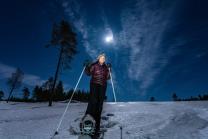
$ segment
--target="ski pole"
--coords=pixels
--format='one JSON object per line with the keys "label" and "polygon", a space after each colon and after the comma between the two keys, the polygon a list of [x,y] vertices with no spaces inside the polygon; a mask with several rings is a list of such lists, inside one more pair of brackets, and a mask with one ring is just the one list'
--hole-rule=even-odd
{"label": "ski pole", "polygon": [[115,102],[117,102],[115,93],[114,86],[111,73],[110,67],[109,70],[111,81],[113,92]]}
{"label": "ski pole", "polygon": [[123,130],[122,126],[120,126],[121,134],[121,139],[122,139],[122,128]]}
{"label": "ski pole", "polygon": [[55,132],[51,139],[53,139],[56,134],[57,136],[58,132],[58,131],[60,127],[64,117],[67,111],[69,104],[70,104],[74,94],[76,90],[82,76],[86,66],[85,65],[78,80],[76,85],[70,98],[68,103],[67,104],[67,105],[64,112],[61,117],[59,123]]}

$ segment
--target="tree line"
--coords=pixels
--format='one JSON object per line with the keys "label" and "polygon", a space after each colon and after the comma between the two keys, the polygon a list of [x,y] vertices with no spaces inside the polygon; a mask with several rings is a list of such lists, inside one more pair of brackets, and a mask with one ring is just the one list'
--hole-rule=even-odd
{"label": "tree line", "polygon": [[[52,77],[51,77],[41,85],[37,85],[30,91],[28,87],[23,87],[22,92],[22,97],[16,97],[12,95],[10,98],[10,101],[27,102],[44,102],[49,101],[51,93],[52,85],[54,81]],[[59,81],[55,87],[54,90],[53,101],[62,101],[70,99],[74,90],[75,89],[71,89],[65,92],[64,89],[63,82],[61,81]],[[89,91],[81,90],[79,89],[74,92],[73,99],[71,99],[75,101],[88,102],[89,96]],[[4,100],[2,99],[4,96],[4,92],[2,91],[0,91],[0,100]]]}
{"label": "tree line", "polygon": [[[208,100],[208,93],[203,94],[205,95],[200,95],[200,94],[197,96],[191,96],[187,98],[179,98],[176,93],[172,93],[171,99],[173,100],[171,101],[201,101]],[[155,97],[150,97],[149,101],[156,101]]]}
{"label": "tree line", "polygon": [[197,96],[191,96],[188,98],[179,98],[176,93],[173,93],[172,96],[172,100],[175,101],[199,101],[208,100],[208,93],[203,95],[200,95],[200,94]]}

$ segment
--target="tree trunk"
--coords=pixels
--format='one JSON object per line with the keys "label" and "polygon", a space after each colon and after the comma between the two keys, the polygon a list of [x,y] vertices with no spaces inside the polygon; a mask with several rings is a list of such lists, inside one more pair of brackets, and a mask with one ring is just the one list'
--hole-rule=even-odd
{"label": "tree trunk", "polygon": [[56,70],[55,75],[55,76],[53,84],[50,95],[49,102],[48,106],[52,106],[52,103],[54,92],[55,87],[57,79],[58,79],[58,75],[59,71],[62,58],[63,51],[63,47],[61,47],[61,48],[58,61]]}
{"label": "tree trunk", "polygon": [[10,97],[15,87],[13,86],[10,91],[9,96],[7,100],[7,104],[8,102]]}

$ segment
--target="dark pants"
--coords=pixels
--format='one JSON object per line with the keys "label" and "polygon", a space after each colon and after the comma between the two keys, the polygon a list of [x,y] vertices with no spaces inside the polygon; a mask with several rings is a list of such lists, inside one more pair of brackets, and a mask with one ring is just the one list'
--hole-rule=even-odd
{"label": "dark pants", "polygon": [[106,91],[107,85],[101,86],[103,85],[98,84],[90,83],[90,96],[86,112],[85,113],[85,114],[89,114],[95,119],[96,123],[96,127],[95,132],[99,131],[100,129],[100,123],[102,110],[103,106],[103,102],[105,97],[105,93]]}

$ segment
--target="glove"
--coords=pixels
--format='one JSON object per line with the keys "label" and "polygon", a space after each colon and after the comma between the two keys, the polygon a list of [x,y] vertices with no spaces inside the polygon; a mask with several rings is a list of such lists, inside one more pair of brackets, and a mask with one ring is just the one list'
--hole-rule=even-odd
{"label": "glove", "polygon": [[83,66],[90,67],[90,65],[93,63],[89,60],[85,60],[85,63],[84,61]]}
{"label": "glove", "polygon": [[106,64],[108,68],[111,68],[111,63],[108,63]]}

